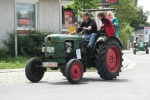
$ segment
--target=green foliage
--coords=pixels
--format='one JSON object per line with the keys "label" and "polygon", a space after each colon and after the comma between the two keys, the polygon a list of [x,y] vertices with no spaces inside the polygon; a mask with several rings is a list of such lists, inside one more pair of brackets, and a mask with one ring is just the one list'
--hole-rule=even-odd
{"label": "green foliage", "polygon": [[[26,33],[28,34],[19,34],[17,35],[18,39],[18,54],[21,55],[36,55],[40,54],[37,52],[39,52],[38,50],[41,45],[44,41],[44,38],[48,35],[54,33],[54,32],[39,31],[35,31],[31,30]],[[16,55],[15,54],[15,32],[8,32],[8,34],[9,38],[5,40],[2,41],[7,48],[8,48],[8,52],[7,53],[12,56]]]}
{"label": "green foliage", "polygon": [[146,22],[145,25],[146,27],[150,27],[150,22]]}
{"label": "green foliage", "polygon": [[122,46],[123,44],[123,49],[126,49],[127,43],[129,43],[129,40],[131,36],[134,29],[135,28],[132,28],[129,24],[125,26],[123,26],[125,27],[120,30],[121,35],[120,33],[119,38],[121,38]]}
{"label": "green foliage", "polygon": [[[72,2],[64,8],[69,8],[73,9],[74,13],[75,12],[79,11],[77,15],[78,16],[82,17],[81,16],[83,11],[85,11],[85,9],[94,9],[98,8],[98,3],[99,5],[100,0],[72,0]],[[91,15],[92,17],[92,14]]]}
{"label": "green foliage", "polygon": [[2,58],[0,58],[0,69],[7,69],[20,68],[24,68],[26,64],[26,60],[27,61],[31,58],[28,56],[24,56],[14,57],[6,56]]}
{"label": "green foliage", "polygon": [[138,18],[135,19],[130,22],[131,27],[135,28],[135,30],[138,30],[140,25],[141,24],[145,24],[148,18],[149,12],[147,11],[143,11],[143,6],[138,6]]}
{"label": "green foliage", "polygon": [[[115,10],[115,15],[117,18],[121,27],[120,27],[119,31],[120,31],[119,37],[123,44],[125,50],[126,48],[126,44],[128,43],[132,33],[134,29],[132,28],[133,27],[137,27],[139,26],[138,13],[137,0],[119,0],[119,4],[117,5],[110,6],[116,9]],[[131,27],[130,24],[131,25],[133,26]],[[137,24],[134,24],[135,23]]]}
{"label": "green foliage", "polygon": [[136,6],[136,1],[130,0],[119,0],[119,4],[117,5],[111,6],[115,8],[115,15],[119,21],[120,25],[123,26],[127,24],[128,24],[135,19],[139,18],[138,17],[138,13],[136,12],[138,12],[138,8]]}
{"label": "green foliage", "polygon": [[0,58],[6,56],[8,51],[9,51],[7,47],[3,47],[5,48],[0,48]]}

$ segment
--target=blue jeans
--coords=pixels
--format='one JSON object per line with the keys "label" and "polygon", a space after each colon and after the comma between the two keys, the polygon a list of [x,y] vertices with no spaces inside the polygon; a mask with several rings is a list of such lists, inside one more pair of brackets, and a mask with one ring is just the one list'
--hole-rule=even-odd
{"label": "blue jeans", "polygon": [[88,34],[84,34],[82,37],[82,42],[83,42],[89,39],[89,41],[88,46],[92,48],[94,44],[96,36],[96,33],[93,33],[89,35]]}

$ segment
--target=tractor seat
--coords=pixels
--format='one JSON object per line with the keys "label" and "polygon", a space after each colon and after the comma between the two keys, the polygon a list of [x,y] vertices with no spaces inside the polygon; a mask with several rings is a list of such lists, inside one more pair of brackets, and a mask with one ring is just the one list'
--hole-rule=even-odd
{"label": "tractor seat", "polygon": [[100,29],[98,32],[97,30],[97,34],[99,38],[101,36],[106,36],[108,34],[104,33],[101,33]]}
{"label": "tractor seat", "polygon": [[100,33],[101,36],[106,36],[108,34],[104,33]]}

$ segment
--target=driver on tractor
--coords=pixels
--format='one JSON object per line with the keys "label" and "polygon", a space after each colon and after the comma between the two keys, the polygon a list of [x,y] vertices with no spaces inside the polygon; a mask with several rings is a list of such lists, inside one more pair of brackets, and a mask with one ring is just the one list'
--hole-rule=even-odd
{"label": "driver on tractor", "polygon": [[89,42],[87,46],[87,48],[91,49],[90,50],[91,52],[95,41],[97,30],[97,25],[95,21],[95,20],[90,18],[90,14],[87,12],[83,12],[82,15],[83,21],[80,26],[80,28],[75,31],[71,33],[71,35],[76,34],[82,31],[83,30],[84,31],[84,35],[82,37],[83,40],[81,41],[83,42],[87,40],[89,40]]}
{"label": "driver on tractor", "polygon": [[137,44],[139,42],[143,42],[142,38],[139,36],[138,35]]}

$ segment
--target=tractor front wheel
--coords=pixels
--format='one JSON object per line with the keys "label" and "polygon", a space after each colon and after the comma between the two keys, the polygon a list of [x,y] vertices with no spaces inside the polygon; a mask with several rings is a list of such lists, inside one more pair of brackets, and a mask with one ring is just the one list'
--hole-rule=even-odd
{"label": "tractor front wheel", "polygon": [[36,82],[40,81],[43,77],[45,70],[44,68],[40,68],[39,65],[41,65],[41,60],[38,58],[31,58],[27,63],[25,69],[25,74],[28,80],[32,82]]}
{"label": "tractor front wheel", "polygon": [[82,61],[80,61],[76,59],[72,59],[67,63],[66,67],[65,72],[66,75],[65,75],[68,81],[72,84],[76,84],[80,82],[83,76],[83,70],[84,72],[83,66],[81,62]]}
{"label": "tractor front wheel", "polygon": [[147,48],[146,50],[146,54],[149,54],[149,49]]}
{"label": "tractor front wheel", "polygon": [[136,54],[136,49],[134,49],[133,53]]}
{"label": "tractor front wheel", "polygon": [[117,41],[113,40],[112,41],[108,41],[104,43],[99,45],[99,46],[96,50],[97,52],[95,56],[96,57],[96,61],[95,61],[98,71],[98,75],[99,73],[100,77],[106,80],[109,80],[116,79],[117,76],[119,76],[119,73],[121,70],[123,58],[122,60],[122,54],[123,54],[121,50],[121,47]]}

